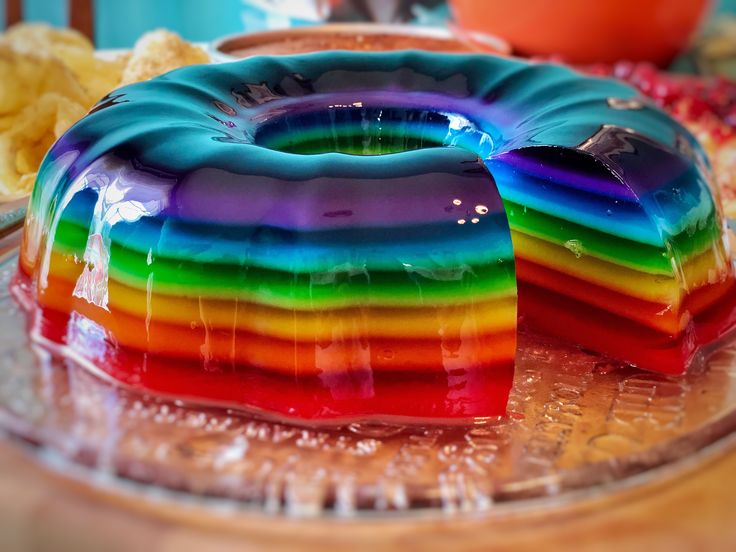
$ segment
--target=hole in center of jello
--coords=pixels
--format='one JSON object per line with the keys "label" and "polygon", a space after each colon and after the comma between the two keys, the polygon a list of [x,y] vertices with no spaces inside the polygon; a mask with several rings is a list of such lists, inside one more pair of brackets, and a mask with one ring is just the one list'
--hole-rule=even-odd
{"label": "hole in center of jello", "polygon": [[338,104],[317,110],[288,112],[277,116],[260,125],[256,130],[255,143],[273,150],[291,153],[309,155],[335,152],[354,155],[382,155],[442,146],[463,147],[485,158],[491,151],[494,145],[491,136],[466,117],[461,115],[418,108],[386,107],[363,107],[360,101],[349,105]]}

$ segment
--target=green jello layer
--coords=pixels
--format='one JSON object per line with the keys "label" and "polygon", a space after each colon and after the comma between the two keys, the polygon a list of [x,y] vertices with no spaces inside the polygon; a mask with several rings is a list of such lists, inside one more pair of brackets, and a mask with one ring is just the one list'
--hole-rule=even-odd
{"label": "green jello layer", "polygon": [[[584,255],[589,255],[636,270],[649,273],[668,275],[673,275],[670,254],[664,249],[614,236],[533,210],[512,202],[505,203],[511,229],[560,245],[565,246],[571,240],[575,240],[575,247]],[[707,250],[720,238],[721,230],[715,215],[711,215],[702,226],[691,234],[684,232],[671,238],[670,244],[682,262]]]}
{"label": "green jello layer", "polygon": [[[331,272],[311,274],[290,273],[251,266],[238,266],[175,260],[159,257],[150,259],[146,256],[112,243],[109,276],[121,283],[144,290],[149,286],[153,293],[199,297],[231,299],[236,298],[280,307],[301,309],[321,307],[328,308],[355,305],[396,306],[437,306],[481,301],[515,294],[515,278],[513,260],[477,266],[467,266],[429,271],[399,272],[371,271],[363,273]],[[54,248],[61,254],[82,257],[83,249],[66,247],[57,241]]]}

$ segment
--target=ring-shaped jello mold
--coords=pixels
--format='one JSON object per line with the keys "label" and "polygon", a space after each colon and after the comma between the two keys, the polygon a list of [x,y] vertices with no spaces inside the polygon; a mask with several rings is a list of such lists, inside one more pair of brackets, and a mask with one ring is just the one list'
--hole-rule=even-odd
{"label": "ring-shaped jello mold", "polygon": [[58,344],[122,382],[160,392],[236,404],[302,420],[402,418],[460,421],[502,414],[512,379],[518,314],[523,323],[638,367],[682,374],[696,352],[732,326],[733,269],[725,232],[701,147],[685,129],[622,83],[580,75],[564,67],[489,56],[406,52],[378,53],[329,52],[187,68],[114,92],[58,141],[42,166],[26,224],[17,294],[33,312],[33,335]]}

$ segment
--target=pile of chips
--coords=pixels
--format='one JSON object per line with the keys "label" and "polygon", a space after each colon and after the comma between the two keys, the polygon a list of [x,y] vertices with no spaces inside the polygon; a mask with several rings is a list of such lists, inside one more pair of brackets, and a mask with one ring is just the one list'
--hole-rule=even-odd
{"label": "pile of chips", "polygon": [[37,170],[48,149],[69,127],[85,115],[97,101],[120,85],[147,79],[180,66],[210,61],[207,54],[199,48],[184,41],[175,34],[164,31],[155,31],[143,37],[131,54],[108,60],[100,59],[95,53],[92,43],[78,32],[67,29],[55,29],[45,25],[23,24],[11,28],[0,36],[0,200],[7,200],[28,194],[34,185]]}
{"label": "pile of chips", "polygon": [[73,31],[57,30],[42,25],[25,25],[12,28],[0,37],[0,193],[6,196],[21,195],[28,192],[33,185],[36,170],[49,147],[65,130],[84,115],[94,102],[116,86],[123,66],[121,61],[102,61],[95,58],[93,47],[85,37]]}

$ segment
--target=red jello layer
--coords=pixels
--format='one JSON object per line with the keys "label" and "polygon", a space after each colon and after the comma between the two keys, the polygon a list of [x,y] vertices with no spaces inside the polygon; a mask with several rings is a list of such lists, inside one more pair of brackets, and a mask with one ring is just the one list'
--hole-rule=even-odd
{"label": "red jello layer", "polygon": [[702,348],[717,341],[736,327],[736,286],[732,286],[716,303],[696,314],[681,333],[673,335],[660,332],[641,324],[526,282],[519,282],[519,311],[524,325],[536,331],[577,344],[601,354],[646,370],[674,375],[681,375],[688,369],[695,354]]}

